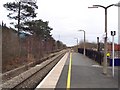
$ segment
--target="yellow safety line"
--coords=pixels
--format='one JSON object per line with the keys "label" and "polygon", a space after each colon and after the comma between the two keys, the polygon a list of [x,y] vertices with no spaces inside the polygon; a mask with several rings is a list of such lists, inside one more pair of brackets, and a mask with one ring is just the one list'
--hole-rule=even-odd
{"label": "yellow safety line", "polygon": [[70,90],[71,78],[71,72],[72,60],[72,53],[70,53],[70,57],[69,66],[68,72],[67,83],[67,90]]}

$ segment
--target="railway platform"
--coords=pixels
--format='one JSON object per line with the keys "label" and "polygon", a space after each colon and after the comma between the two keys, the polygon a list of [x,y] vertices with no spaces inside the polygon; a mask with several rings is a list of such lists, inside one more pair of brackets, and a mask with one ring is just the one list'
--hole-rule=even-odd
{"label": "railway platform", "polygon": [[108,88],[112,90],[114,87],[114,90],[117,90],[119,85],[118,84],[118,67],[115,67],[115,75],[116,76],[112,77],[112,68],[110,67],[108,67],[108,74],[106,75],[102,74],[103,70],[102,66],[101,66],[93,60],[92,60],[85,56],[81,54],[73,52],[68,52],[70,53],[66,53],[64,56],[50,72],[42,81],[36,88],[35,90],[39,90],[41,88],[48,88],[57,89],[62,88],[64,89],[69,88],[67,89],[76,88]]}

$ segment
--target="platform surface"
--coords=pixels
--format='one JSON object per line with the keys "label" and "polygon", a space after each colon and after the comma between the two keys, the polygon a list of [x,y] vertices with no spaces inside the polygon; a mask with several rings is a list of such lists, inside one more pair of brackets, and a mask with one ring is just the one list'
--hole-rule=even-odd
{"label": "platform surface", "polygon": [[[119,68],[115,67],[115,75],[116,76],[112,77],[112,68],[110,67],[108,67],[108,74],[106,75],[103,74],[103,67],[101,66],[93,60],[92,60],[85,56],[81,54],[72,52],[71,55],[71,57],[69,53],[66,53],[65,55],[60,61],[47,76],[38,86],[37,88],[67,88],[67,86],[70,88],[118,88],[118,69]],[[68,78],[70,75],[70,80],[68,80]],[[71,68],[70,67],[70,61],[71,63]],[[70,73],[68,73],[69,71],[70,68]],[[70,83],[70,86],[67,85],[69,85]]]}

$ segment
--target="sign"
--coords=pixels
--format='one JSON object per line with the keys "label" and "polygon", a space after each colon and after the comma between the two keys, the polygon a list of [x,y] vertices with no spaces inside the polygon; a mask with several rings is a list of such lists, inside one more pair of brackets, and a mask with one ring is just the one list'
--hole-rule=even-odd
{"label": "sign", "polygon": [[114,37],[116,34],[116,32],[115,31],[111,31],[112,41],[112,74],[114,78]]}
{"label": "sign", "polygon": [[116,35],[116,31],[111,31],[111,35],[114,36]]}

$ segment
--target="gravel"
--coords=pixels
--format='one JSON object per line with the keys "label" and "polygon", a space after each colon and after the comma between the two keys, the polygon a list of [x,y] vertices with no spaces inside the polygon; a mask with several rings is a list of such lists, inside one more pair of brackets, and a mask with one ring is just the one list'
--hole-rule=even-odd
{"label": "gravel", "polygon": [[65,53],[67,51],[61,51],[59,54],[53,57],[52,58],[45,61],[40,64],[37,65],[32,68],[31,68],[28,70],[9,80],[4,83],[1,85],[0,84],[0,88],[1,86],[3,90],[14,89],[27,88],[32,89],[36,87],[39,83],[46,75],[54,66],[62,57]]}

